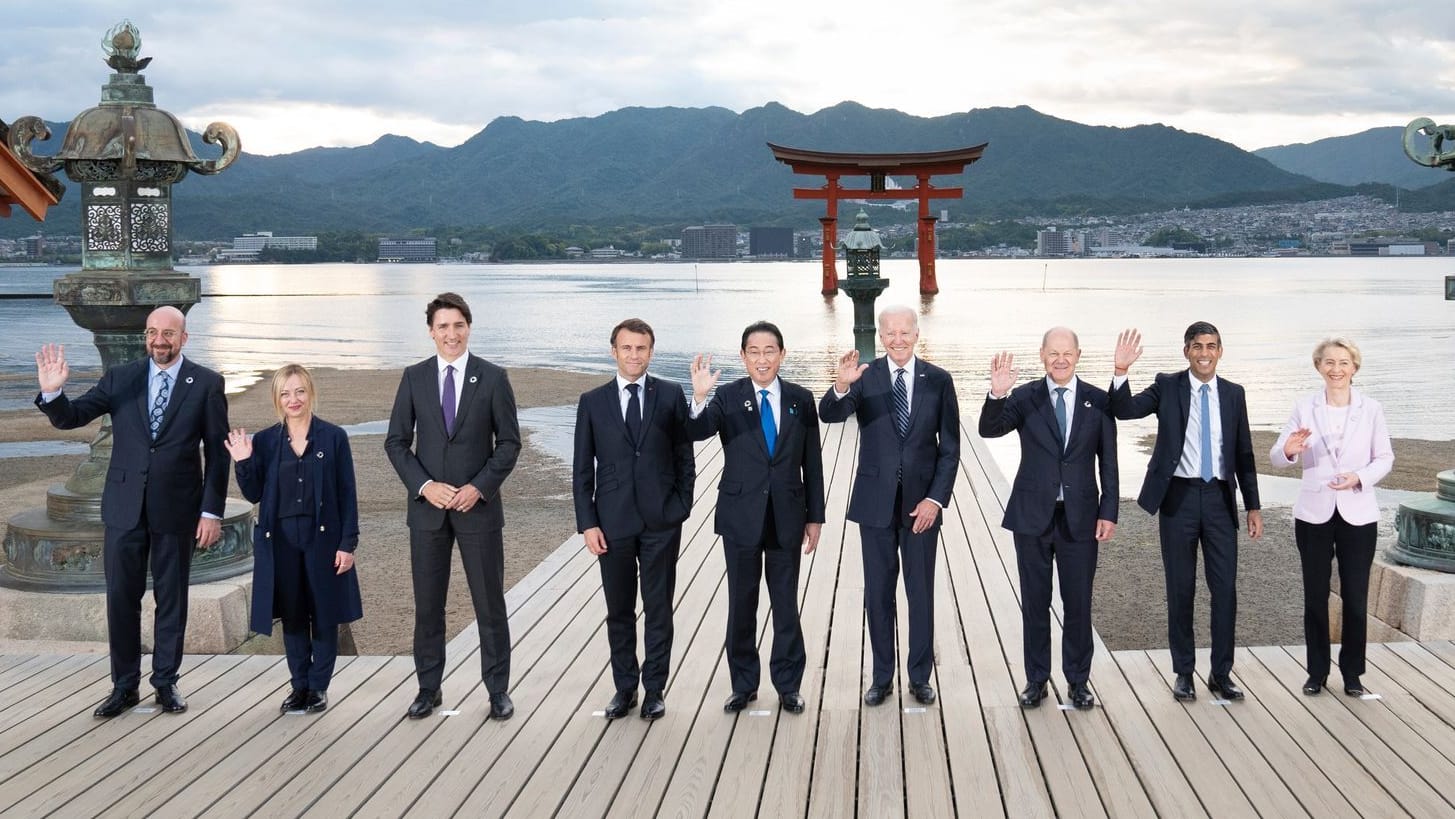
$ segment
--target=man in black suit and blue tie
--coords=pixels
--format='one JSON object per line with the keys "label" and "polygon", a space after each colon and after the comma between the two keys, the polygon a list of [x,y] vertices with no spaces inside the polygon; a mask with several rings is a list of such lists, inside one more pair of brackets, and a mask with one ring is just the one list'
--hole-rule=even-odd
{"label": "man in black suit and blue tie", "polygon": [[859,524],[865,581],[865,604],[873,661],[872,677],[863,702],[872,706],[882,704],[892,691],[896,662],[896,586],[902,564],[908,610],[909,648],[906,664],[910,691],[921,705],[933,703],[937,696],[929,681],[934,665],[933,642],[934,577],[941,511],[949,502],[959,464],[959,406],[951,374],[913,354],[920,333],[915,311],[900,306],[885,308],[879,315],[879,336],[887,355],[862,365],[855,350],[840,357],[835,384],[822,396],[819,417],[827,423],[842,422],[852,415],[858,418],[860,451],[847,518]]}
{"label": "man in black suit and blue tie", "polygon": [[1012,354],[1003,351],[992,358],[991,386],[979,422],[979,433],[988,438],[1018,431],[1022,454],[1002,525],[1013,532],[1021,586],[1024,654],[1027,682],[1019,700],[1023,707],[1036,708],[1046,695],[1050,669],[1050,616],[1052,563],[1057,568],[1064,614],[1062,664],[1071,706],[1089,709],[1095,701],[1088,684],[1094,645],[1091,621],[1091,600],[1099,543],[1113,538],[1118,509],[1116,429],[1106,393],[1074,376],[1081,352],[1075,332],[1059,326],[1045,333],[1039,354],[1047,375],[1012,390],[1016,379]]}
{"label": "man in black suit and blue tie", "polygon": [[1207,683],[1209,690],[1227,700],[1241,700],[1245,694],[1231,681],[1236,614],[1237,508],[1234,492],[1241,487],[1250,539],[1261,538],[1262,524],[1257,479],[1244,388],[1215,374],[1223,349],[1217,327],[1199,320],[1185,330],[1183,354],[1190,366],[1178,372],[1157,374],[1152,384],[1133,397],[1126,374],[1142,353],[1140,333],[1134,329],[1121,332],[1115,351],[1111,403],[1118,419],[1138,419],[1154,413],[1158,416],[1158,435],[1137,504],[1150,514],[1157,514],[1167,590],[1169,644],[1176,678],[1172,692],[1178,701],[1194,701],[1195,645],[1193,623],[1198,547],[1201,542],[1207,584],[1211,595],[1211,669]]}
{"label": "man in black suit and blue tie", "polygon": [[798,613],[799,545],[805,555],[815,550],[825,518],[824,484],[818,422],[813,396],[807,389],[777,377],[786,352],[781,331],[772,323],[761,321],[748,326],[742,334],[740,354],[749,376],[720,387],[709,403],[708,396],[720,376],[707,356],[697,355],[692,363],[693,404],[686,430],[695,441],[718,435],[724,450],[724,463],[715,515],[715,532],[722,537],[728,586],[727,659],[733,691],[723,710],[736,713],[756,699],[761,665],[756,644],[756,614],[760,582],[765,570],[774,630],[769,672],[783,710],[797,715],[806,708],[799,689],[806,666],[806,650]]}
{"label": "man in black suit and blue tie", "polygon": [[207,549],[220,538],[229,467],[223,444],[229,430],[223,377],[181,355],[187,338],[184,314],[173,306],[161,306],[150,312],[144,335],[147,358],[109,368],[94,387],[72,401],[63,392],[69,371],[62,346],[46,345],[36,356],[41,393],[35,403],[57,429],[82,427],[103,414],[111,414],[112,450],[100,507],[105,528],[103,554],[107,591],[107,617],[113,690],[93,714],[103,718],[115,717],[139,702],[141,604],[150,567],[156,604],[152,683],[156,701],[165,712],[178,713],[188,708],[177,687],[187,621],[189,576],[193,548]]}
{"label": "man in black suit and blue tie", "polygon": [[[611,333],[611,351],[618,368],[614,379],[580,396],[574,433],[573,492],[577,526],[590,553],[597,555],[607,607],[606,623],[616,693],[604,711],[608,720],[623,717],[636,705],[639,680],[644,690],[640,716],[649,721],[665,715],[664,692],[668,678],[673,635],[672,612],[682,523],[690,513],[695,479],[694,448],[684,429],[688,406],[681,386],[647,373],[656,340],[651,326],[635,317],[618,324]],[[636,602],[639,577],[644,618],[645,659],[639,666],[636,647]]]}
{"label": "man in black suit and blue tie", "polygon": [[405,369],[391,413],[384,449],[410,495],[407,513],[415,607],[414,654],[419,690],[405,716],[422,719],[442,703],[441,685],[446,656],[445,606],[454,544],[458,544],[475,611],[479,633],[482,679],[489,695],[491,719],[509,719],[515,711],[508,693],[511,645],[504,594],[503,513],[499,490],[515,465],[521,445],[515,400],[505,369],[468,352],[472,316],[468,304],[456,293],[441,293],[426,306],[427,326],[438,353]]}

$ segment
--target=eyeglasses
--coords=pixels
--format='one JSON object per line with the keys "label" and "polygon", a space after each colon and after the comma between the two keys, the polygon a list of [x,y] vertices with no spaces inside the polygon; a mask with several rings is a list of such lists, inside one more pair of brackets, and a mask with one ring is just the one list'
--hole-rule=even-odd
{"label": "eyeglasses", "polygon": [[176,340],[182,332],[174,329],[159,330],[155,328],[145,328],[144,337],[148,340],[153,340],[160,335],[165,340],[170,342]]}

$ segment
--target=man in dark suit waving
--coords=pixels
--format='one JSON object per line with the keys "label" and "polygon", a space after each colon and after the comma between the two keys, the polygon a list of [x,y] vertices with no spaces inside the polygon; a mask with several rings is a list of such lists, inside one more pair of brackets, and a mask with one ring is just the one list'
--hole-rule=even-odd
{"label": "man in dark suit waving", "polygon": [[722,537],[728,586],[727,659],[733,691],[723,710],[737,713],[756,699],[760,668],[756,639],[756,616],[760,579],[766,573],[774,630],[769,672],[783,711],[802,714],[806,705],[799,691],[806,666],[806,650],[798,613],[799,545],[805,555],[815,550],[825,518],[824,484],[818,422],[813,395],[806,389],[777,377],[786,352],[781,331],[772,323],[761,321],[748,326],[742,334],[741,356],[749,376],[720,387],[709,403],[708,396],[721,374],[711,369],[710,357],[697,355],[692,363],[693,404],[686,430],[695,441],[718,435],[723,446],[724,462],[715,516],[715,532]]}
{"label": "man in dark suit waving", "polygon": [[868,629],[873,655],[872,680],[863,698],[867,705],[880,705],[892,691],[895,668],[896,585],[902,562],[909,623],[909,651],[906,664],[910,690],[920,704],[934,703],[936,695],[928,680],[933,669],[933,609],[934,577],[941,510],[949,503],[959,462],[959,409],[952,378],[946,371],[915,356],[919,330],[916,312],[906,307],[888,307],[879,314],[879,335],[887,356],[860,365],[857,350],[840,357],[835,384],[824,395],[819,406],[820,419],[831,424],[856,415],[860,428],[860,453],[847,517],[860,525]]}
{"label": "man in dark suit waving", "polygon": [[95,386],[73,401],[62,392],[69,373],[62,346],[47,345],[36,356],[41,393],[35,402],[56,428],[82,427],[103,414],[111,414],[113,448],[102,496],[102,517],[105,528],[103,554],[107,591],[107,617],[113,691],[94,712],[97,717],[114,717],[139,702],[141,603],[150,566],[156,605],[152,684],[157,702],[165,712],[183,712],[187,706],[177,687],[187,619],[189,575],[193,548],[208,548],[220,538],[229,467],[223,444],[229,430],[223,376],[186,358],[180,353],[187,340],[184,314],[175,307],[162,306],[149,314],[144,335],[147,358],[109,368]]}
{"label": "man in dark suit waving", "polygon": [[[682,523],[690,513],[695,479],[694,447],[683,429],[687,414],[686,398],[680,385],[648,374],[656,336],[646,321],[633,318],[620,322],[611,333],[611,350],[618,369],[613,380],[580,396],[574,433],[573,492],[577,526],[589,551],[598,556],[607,611],[606,621],[616,693],[604,711],[608,720],[625,716],[637,702],[636,690],[639,680],[645,690],[640,717],[651,721],[665,715],[664,692],[668,677],[673,634],[672,613]],[[645,659],[639,666],[637,661],[635,611],[639,575],[644,618]]]}
{"label": "man in dark suit waving", "polygon": [[414,653],[419,690],[406,716],[421,719],[442,703],[441,685],[445,661],[445,608],[453,543],[458,542],[479,628],[482,678],[489,695],[491,718],[508,719],[515,713],[508,693],[511,644],[504,595],[503,536],[504,519],[499,491],[516,463],[521,444],[514,396],[505,370],[467,351],[472,315],[462,296],[443,292],[426,306],[427,323],[438,354],[406,368],[396,396],[385,441],[386,452],[409,493],[407,520],[410,531],[412,580],[416,607]]}
{"label": "man in dark suit waving", "polygon": [[1235,490],[1241,486],[1250,538],[1258,539],[1262,532],[1261,508],[1244,389],[1215,375],[1223,350],[1217,327],[1199,320],[1185,330],[1183,354],[1190,366],[1179,372],[1158,374],[1151,385],[1133,397],[1126,374],[1142,353],[1140,333],[1134,329],[1121,333],[1115,352],[1111,402],[1117,419],[1135,419],[1156,413],[1159,431],[1138,502],[1147,513],[1159,515],[1159,531],[1166,578],[1169,641],[1176,678],[1172,692],[1179,701],[1195,700],[1193,617],[1198,543],[1202,545],[1206,579],[1211,597],[1211,672],[1206,685],[1225,700],[1242,700],[1243,693],[1231,680],[1236,615],[1237,517]]}
{"label": "man in dark suit waving", "polygon": [[1027,682],[1019,701],[1024,708],[1037,707],[1045,697],[1050,670],[1050,631],[1051,575],[1053,560],[1058,573],[1064,614],[1062,669],[1068,684],[1068,700],[1079,709],[1095,705],[1088,683],[1094,645],[1091,621],[1091,600],[1099,543],[1113,538],[1118,508],[1116,429],[1106,393],[1074,376],[1081,349],[1075,333],[1061,326],[1045,333],[1039,354],[1047,375],[1012,390],[1016,377],[1011,353],[1003,352],[992,358],[991,386],[978,425],[982,437],[997,437],[1017,430],[1022,454],[1002,525],[1013,532],[1021,586],[1024,654]]}

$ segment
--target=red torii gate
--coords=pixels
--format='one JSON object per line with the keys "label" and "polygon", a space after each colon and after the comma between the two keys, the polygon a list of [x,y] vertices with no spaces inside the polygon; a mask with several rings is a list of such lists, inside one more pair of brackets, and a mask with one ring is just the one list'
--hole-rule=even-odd
{"label": "red torii gate", "polygon": [[[930,199],[963,198],[963,188],[936,188],[931,183],[931,176],[962,173],[965,167],[979,160],[988,143],[971,147],[932,152],[906,153],[836,153],[793,148],[767,143],[777,160],[790,166],[795,174],[820,175],[826,177],[826,186],[814,189],[794,188],[794,199],[826,199],[826,216],[820,218],[823,240],[822,262],[824,295],[835,295],[838,291],[835,265],[837,237],[837,205],[839,200],[919,200],[917,253],[920,271],[920,293],[926,295],[936,294],[934,225],[937,220],[930,212]],[[914,176],[917,181],[913,188],[890,190],[884,184],[887,176]],[[843,188],[838,182],[842,176],[869,176],[870,186],[867,190]]]}

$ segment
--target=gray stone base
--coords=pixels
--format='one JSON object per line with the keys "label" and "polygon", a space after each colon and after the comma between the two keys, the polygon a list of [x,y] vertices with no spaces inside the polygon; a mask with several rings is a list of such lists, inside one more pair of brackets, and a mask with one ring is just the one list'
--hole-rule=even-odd
{"label": "gray stone base", "polygon": [[[66,594],[25,591],[0,587],[0,641],[107,642],[105,593]],[[248,622],[251,597],[251,573],[213,583],[193,584],[189,590],[189,610],[184,651],[190,654],[224,654],[235,650],[249,635]],[[155,603],[150,590],[143,598],[141,638],[144,652],[152,651]]]}
{"label": "gray stone base", "polygon": [[[1372,566],[1368,599],[1369,621],[1368,642],[1455,640],[1455,574],[1414,567],[1393,562],[1385,549],[1381,547]],[[1330,600],[1330,624],[1333,640],[1338,641],[1341,628],[1341,601],[1338,595],[1336,571],[1333,578],[1334,590]]]}

